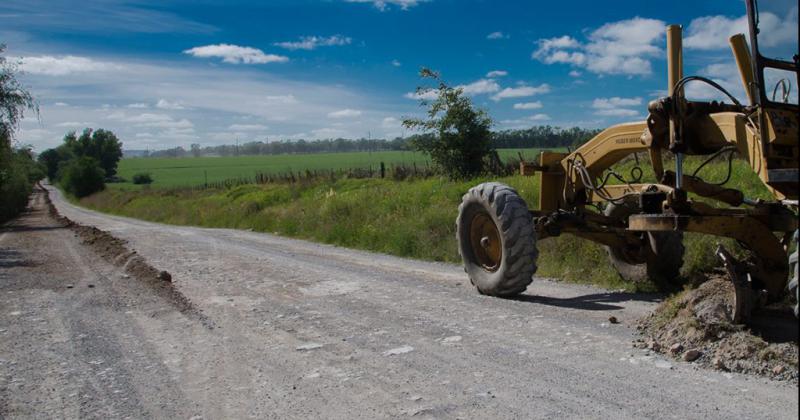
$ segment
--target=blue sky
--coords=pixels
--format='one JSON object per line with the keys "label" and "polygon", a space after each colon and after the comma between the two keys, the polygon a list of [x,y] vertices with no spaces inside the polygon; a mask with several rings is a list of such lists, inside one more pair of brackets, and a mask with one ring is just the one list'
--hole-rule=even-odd
{"label": "blue sky", "polygon": [[[463,86],[476,104],[488,110],[496,122],[495,129],[522,128],[537,125],[600,127],[645,117],[646,103],[666,91],[664,26],[670,22],[684,25],[686,73],[713,77],[739,97],[744,98],[727,43],[727,35],[745,30],[743,1],[720,0],[664,3],[636,1],[537,2],[523,1],[411,0],[139,1],[99,0],[68,1],[4,0],[0,5],[0,41],[8,45],[7,55],[21,62],[25,81],[41,104],[40,118],[26,118],[17,139],[40,150],[59,144],[65,132],[89,127],[113,129],[129,149],[157,149],[198,143],[208,145],[259,140],[382,137],[410,134],[399,125],[403,117],[421,115],[422,110],[413,95],[421,65],[438,70],[449,83]],[[781,13],[762,12],[762,26],[768,26],[774,48],[797,43],[797,2],[779,0]],[[696,99],[716,97],[713,91],[697,86],[689,91]]]}

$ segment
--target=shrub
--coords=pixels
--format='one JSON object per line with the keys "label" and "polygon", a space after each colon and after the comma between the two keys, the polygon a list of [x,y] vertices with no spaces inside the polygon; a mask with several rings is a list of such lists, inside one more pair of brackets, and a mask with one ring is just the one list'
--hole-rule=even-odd
{"label": "shrub", "polygon": [[8,168],[4,168],[0,169],[0,197],[3,197],[0,201],[0,224],[13,218],[26,207],[31,190],[31,186],[25,174],[13,165]]}
{"label": "shrub", "polygon": [[29,149],[22,148],[4,152],[0,164],[0,224],[11,219],[24,210],[28,202],[28,197],[31,192],[33,184],[44,177],[44,169],[33,160]]}
{"label": "shrub", "polygon": [[104,189],[105,170],[99,166],[98,162],[94,159],[89,157],[81,157],[71,161],[63,168],[60,181],[61,187],[69,193],[79,198],[87,196]]}
{"label": "shrub", "polygon": [[134,184],[143,184],[145,185],[150,184],[154,181],[149,173],[138,173],[134,175],[133,174],[132,180]]}
{"label": "shrub", "polygon": [[[423,68],[420,73],[420,77],[432,79],[439,84],[437,88],[418,87],[417,94],[420,99],[420,105],[428,107],[427,119],[411,118],[404,119],[403,124],[406,128],[423,130],[427,135],[416,136],[410,140],[412,147],[429,155],[434,163],[438,166],[452,179],[467,179],[475,177],[484,172],[494,150],[491,145],[491,130],[492,120],[484,110],[476,108],[462,88],[448,86],[436,72]],[[436,93],[436,99],[427,100],[428,95]]]}

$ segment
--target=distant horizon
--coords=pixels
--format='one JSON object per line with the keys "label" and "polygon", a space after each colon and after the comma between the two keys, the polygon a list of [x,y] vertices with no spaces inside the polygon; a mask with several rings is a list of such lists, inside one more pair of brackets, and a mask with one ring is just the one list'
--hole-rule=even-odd
{"label": "distant horizon", "polygon": [[[246,142],[232,143],[223,143],[212,145],[201,145],[197,144],[203,152],[203,156],[225,156],[219,153],[213,154],[204,151],[208,149],[227,147],[230,148],[246,147],[254,144],[262,144],[266,145],[278,143],[283,144],[296,144],[301,141],[314,145],[319,143],[343,141],[347,143],[357,144],[364,141],[368,142],[383,143],[382,148],[375,150],[401,150],[396,148],[385,148],[396,142],[405,142],[417,135],[402,137],[397,137],[392,139],[380,138],[358,138],[354,139],[346,138],[324,139],[283,139],[271,141],[255,140]],[[594,135],[595,131],[578,127],[557,127],[545,125],[536,125],[523,129],[514,129],[495,131],[495,133],[519,133],[526,132],[537,129],[549,129],[557,133],[565,133],[571,130],[580,130],[581,133],[586,133]],[[191,153],[191,147],[196,144],[184,145],[178,145],[166,148],[156,149],[157,148],[134,149],[126,148],[123,142],[123,153],[128,155],[133,154],[140,155],[154,153],[164,152],[180,148],[187,153]],[[291,154],[302,153],[334,153],[351,152],[352,150],[313,150],[309,151],[294,151],[278,152]],[[494,147],[497,149],[519,149],[520,145],[506,147],[502,146]],[[531,145],[530,148],[537,148],[537,145]],[[263,154],[278,154],[276,152]],[[244,154],[253,154],[251,153],[241,153]]]}

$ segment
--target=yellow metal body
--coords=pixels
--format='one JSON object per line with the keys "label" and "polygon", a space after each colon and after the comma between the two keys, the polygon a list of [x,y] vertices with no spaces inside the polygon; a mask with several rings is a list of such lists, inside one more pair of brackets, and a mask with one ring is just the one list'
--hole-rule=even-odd
{"label": "yellow metal body", "polygon": [[[707,183],[697,178],[679,175],[663,168],[662,155],[674,147],[681,154],[710,154],[730,146],[735,148],[777,200],[798,199],[798,111],[765,103],[748,108],[710,103],[687,101],[675,87],[683,76],[680,25],[667,26],[668,83],[669,101],[661,108],[650,103],[650,115],[646,121],[621,124],[606,129],[571,153],[542,152],[537,164],[521,164],[522,174],[541,173],[537,230],[541,238],[566,232],[611,246],[641,241],[639,231],[682,230],[734,238],[748,246],[761,260],[752,274],[767,289],[773,301],[782,294],[787,267],[783,245],[773,232],[786,233],[797,229],[796,218],[782,224],[769,223],[770,217],[786,216],[762,203],[751,209],[732,212],[727,208],[718,208],[686,199],[685,191],[716,200],[729,206],[738,206],[747,200],[740,191]],[[668,198],[664,203],[665,214],[632,216],[625,220],[612,220],[584,206],[643,192],[661,192]],[[648,152],[656,177],[661,183],[647,184],[600,185],[605,171],[630,154]],[[743,35],[734,35],[729,40],[750,105],[756,103],[758,88],[753,73],[753,63]],[[586,173],[591,180],[587,186]]]}

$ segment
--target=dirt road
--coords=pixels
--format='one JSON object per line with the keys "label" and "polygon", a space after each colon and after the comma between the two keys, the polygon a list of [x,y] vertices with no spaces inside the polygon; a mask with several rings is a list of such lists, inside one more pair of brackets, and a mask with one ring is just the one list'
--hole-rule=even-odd
{"label": "dirt road", "polygon": [[[635,320],[652,309],[656,299],[537,279],[520,300],[504,300],[477,295],[458,266],[414,261],[249,232],[168,226],[95,213],[66,203],[57,191],[51,191],[52,201],[66,218],[112,232],[156,267],[172,272],[174,285],[200,312],[181,312],[171,301],[102,259],[44,212],[41,194],[34,197],[35,209],[0,232],[0,417],[269,418],[745,418],[797,418],[797,385],[747,376],[703,370],[631,347]],[[607,322],[613,314],[622,324]]]}

